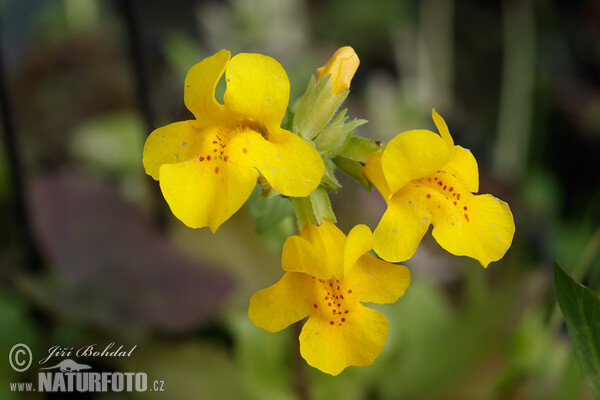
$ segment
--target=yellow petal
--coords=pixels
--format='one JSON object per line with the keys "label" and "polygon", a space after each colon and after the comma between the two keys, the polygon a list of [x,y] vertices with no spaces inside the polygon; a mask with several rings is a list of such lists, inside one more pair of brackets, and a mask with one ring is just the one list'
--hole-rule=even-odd
{"label": "yellow petal", "polygon": [[231,54],[226,50],[222,50],[212,56],[193,66],[189,71],[185,79],[184,101],[186,106],[194,115],[200,124],[204,126],[208,124],[221,122],[225,113],[223,106],[218,103],[215,98],[215,92],[216,86],[225,69]]}
{"label": "yellow petal", "polygon": [[283,246],[282,259],[282,266],[285,271],[294,272],[302,272],[321,279],[332,279],[334,271],[328,265],[322,252],[305,239],[299,236],[295,235],[287,238]]}
{"label": "yellow petal", "polygon": [[343,275],[343,261],[346,238],[342,231],[331,222],[323,218],[323,223],[318,227],[309,222],[298,235],[312,244],[324,257],[327,268],[327,273],[323,276],[336,276],[339,280]]}
{"label": "yellow petal", "polygon": [[287,272],[278,283],[272,286],[255,293],[250,300],[250,305],[248,313],[250,319],[255,325],[264,329],[270,332],[277,332],[298,321],[309,315],[313,308],[313,279],[304,273]]}
{"label": "yellow petal", "polygon": [[272,127],[279,127],[286,111],[289,98],[290,84],[286,73],[282,66],[273,58],[259,54],[252,54],[242,53],[233,57],[229,63],[225,72],[227,85],[224,97],[225,106],[230,110],[248,119],[260,122],[270,129]]}
{"label": "yellow petal", "polygon": [[[309,365],[331,375],[337,375],[349,366],[366,366],[371,364],[380,353],[386,340],[389,329],[389,325],[385,317],[378,311],[359,305],[349,313],[331,318],[324,318],[317,314],[312,315],[304,326],[300,335],[300,353]],[[344,318],[344,323],[340,320]]]}
{"label": "yellow petal", "polygon": [[383,153],[379,152],[375,152],[369,156],[363,173],[371,183],[375,186],[382,196],[387,202],[392,193],[386,180],[382,167],[382,157]]}
{"label": "yellow petal", "polygon": [[453,174],[456,178],[466,190],[473,193],[477,193],[479,189],[479,179],[477,162],[472,154],[470,150],[462,148],[461,146],[454,146],[451,151],[450,162],[442,169]]}
{"label": "yellow petal", "polygon": [[255,186],[258,173],[251,165],[244,164],[242,159],[233,159],[226,162],[222,160],[201,161],[194,159],[189,161],[173,164],[164,164],[160,169],[160,185],[162,192],[174,215],[189,227],[196,228],[207,226],[214,232],[225,221],[240,208],[247,199]]}
{"label": "yellow petal", "polygon": [[344,249],[344,276],[352,269],[357,261],[366,253],[373,248],[373,240],[372,233],[369,227],[361,224],[356,226],[349,232]]}
{"label": "yellow petal", "polygon": [[442,218],[436,217],[434,223],[433,236],[443,248],[454,255],[471,257],[478,260],[485,268],[491,262],[496,261],[503,257],[505,253],[511,245],[515,229],[513,217],[508,205],[500,200],[490,195],[468,196],[463,203],[456,207],[450,217]]}
{"label": "yellow petal", "polygon": [[196,155],[200,144],[200,134],[194,126],[192,121],[184,121],[171,124],[154,130],[147,139],[144,146],[143,157],[143,163],[146,173],[152,176],[155,180],[159,180],[159,169],[164,164],[170,164],[188,160]]}
{"label": "yellow petal", "polygon": [[304,197],[319,186],[324,172],[324,162],[314,147],[298,136],[286,130],[276,128],[268,135],[268,141],[261,138],[256,138],[248,149],[251,153],[256,167],[263,175],[272,187],[283,195],[295,197]]}
{"label": "yellow petal", "polygon": [[432,118],[442,138],[447,145],[450,151],[454,146],[453,139],[449,132],[449,130],[445,121],[433,108],[432,111]]}
{"label": "yellow petal", "polygon": [[431,215],[421,202],[415,201],[415,197],[411,195],[413,190],[409,187],[394,196],[373,234],[375,252],[383,259],[390,262],[399,262],[407,260],[413,256],[421,240],[431,223]]}
{"label": "yellow petal", "polygon": [[424,177],[429,175],[440,169],[448,163],[450,155],[447,145],[439,135],[427,130],[411,130],[399,134],[389,142],[382,155],[382,166],[385,177],[391,191],[395,192],[412,180]]}
{"label": "yellow petal", "polygon": [[366,254],[361,257],[345,279],[344,283],[348,282],[348,286],[356,288],[354,290],[361,302],[371,302],[380,304],[391,303],[396,301],[404,294],[410,283],[410,272],[405,266],[393,264],[378,259],[368,254]]}
{"label": "yellow petal", "polygon": [[348,89],[349,89],[351,81],[360,63],[359,59],[353,48],[348,45],[337,50],[326,65],[317,69],[317,74],[319,79],[326,75],[331,74],[330,78],[332,85],[332,94],[336,95]]}

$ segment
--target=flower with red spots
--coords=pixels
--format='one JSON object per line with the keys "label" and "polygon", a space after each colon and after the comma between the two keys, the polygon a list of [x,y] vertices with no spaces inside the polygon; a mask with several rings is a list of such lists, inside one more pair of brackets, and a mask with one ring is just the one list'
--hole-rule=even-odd
{"label": "flower with red spots", "polygon": [[[242,53],[231,58],[230,51],[222,50],[190,69],[185,80],[184,102],[196,119],[171,124],[153,131],[146,141],[143,156],[143,163],[147,174],[160,181],[161,190],[174,215],[191,228],[209,227],[213,232],[242,206],[253,190],[260,172],[273,188],[284,195],[296,197],[306,196],[319,185],[324,171],[324,163],[313,146],[298,136],[279,127],[287,109],[290,86],[285,70],[277,61],[264,55]],[[227,86],[222,105],[215,100],[215,88],[224,72]]]}
{"label": "flower with red spots", "polygon": [[379,354],[386,340],[389,328],[388,321],[380,312],[363,306],[360,302],[392,303],[402,296],[410,283],[410,273],[406,267],[385,262],[366,253],[373,247],[372,233],[366,225],[355,226],[346,237],[331,221],[324,220],[320,227],[308,223],[298,235],[289,237],[283,246],[282,265],[286,273],[278,283],[253,295],[250,301],[249,316],[254,324],[271,332],[277,332],[309,315],[300,335],[300,353],[308,364],[328,374],[337,375],[350,365],[359,366],[370,365]]}
{"label": "flower with red spots", "polygon": [[472,257],[486,267],[490,262],[500,260],[511,245],[515,229],[513,217],[507,204],[491,195],[475,195],[479,187],[479,182],[477,162],[470,151],[455,145],[444,120],[433,109],[432,117],[441,135],[427,130],[412,130],[401,133],[391,140],[383,152],[375,152],[369,157],[364,174],[377,188],[387,202],[388,207],[374,233],[374,250],[382,258],[391,262],[403,261],[412,257],[430,224],[434,225],[432,235],[444,249],[455,255]]}

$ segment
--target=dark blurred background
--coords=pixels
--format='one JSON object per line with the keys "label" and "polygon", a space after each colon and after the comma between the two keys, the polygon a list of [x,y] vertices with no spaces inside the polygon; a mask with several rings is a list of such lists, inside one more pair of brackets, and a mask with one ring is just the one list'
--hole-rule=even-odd
{"label": "dark blurred background", "polygon": [[[130,359],[86,359],[98,371],[147,371],[149,378],[165,380],[164,398],[239,399],[592,399],[573,354],[555,299],[551,266],[557,258],[573,276],[598,292],[600,285],[600,4],[596,1],[475,1],[251,0],[209,1],[175,0],[5,0],[0,3],[0,113],[3,139],[0,147],[0,351],[6,355],[15,343],[27,343],[38,361],[52,345],[78,348],[88,344],[138,346]],[[295,230],[291,208],[283,198],[257,203],[258,193],[213,236],[208,229],[190,230],[172,216],[154,180],[144,174],[140,156],[144,140],[153,128],[193,117],[183,105],[183,81],[188,68],[220,49],[268,54],[282,63],[291,80],[291,108],[304,91],[311,75],[342,45],[352,45],[362,60],[346,104],[353,116],[370,120],[356,134],[386,141],[407,128],[435,129],[429,115],[434,106],[445,118],[456,143],[472,150],[479,164],[482,193],[492,193],[510,204],[516,223],[514,242],[504,259],[483,270],[476,261],[447,255],[428,234],[409,266],[413,276],[411,287],[396,304],[378,307],[390,321],[391,331],[382,353],[371,368],[350,368],[334,379],[308,367],[298,356],[296,327],[273,335],[253,326],[246,315],[250,295],[282,277],[279,261],[282,241]],[[357,222],[374,228],[386,207],[377,193],[367,194],[359,184],[340,175],[344,187],[332,199],[340,227],[346,232]],[[36,380],[37,365],[19,374],[0,361],[1,399],[42,399],[43,393],[9,393],[9,382]],[[79,397],[94,399],[160,397],[152,393],[94,393]]]}

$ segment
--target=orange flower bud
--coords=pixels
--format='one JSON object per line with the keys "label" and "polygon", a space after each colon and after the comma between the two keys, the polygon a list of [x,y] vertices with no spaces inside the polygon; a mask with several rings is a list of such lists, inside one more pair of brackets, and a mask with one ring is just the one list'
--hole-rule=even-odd
{"label": "orange flower bud", "polygon": [[317,69],[317,74],[319,79],[326,75],[331,74],[330,79],[332,83],[332,94],[336,95],[350,88],[350,83],[359,65],[360,61],[353,48],[349,46],[345,46],[336,51],[326,65]]}

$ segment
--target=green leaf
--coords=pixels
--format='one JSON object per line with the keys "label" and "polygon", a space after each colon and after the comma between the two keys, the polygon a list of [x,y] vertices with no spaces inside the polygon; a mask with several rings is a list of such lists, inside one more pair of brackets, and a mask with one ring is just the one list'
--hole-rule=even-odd
{"label": "green leaf", "polygon": [[596,397],[600,397],[600,297],[590,289],[578,283],[557,263],[553,265],[558,302],[564,317],[575,354],[584,373],[586,380]]}

